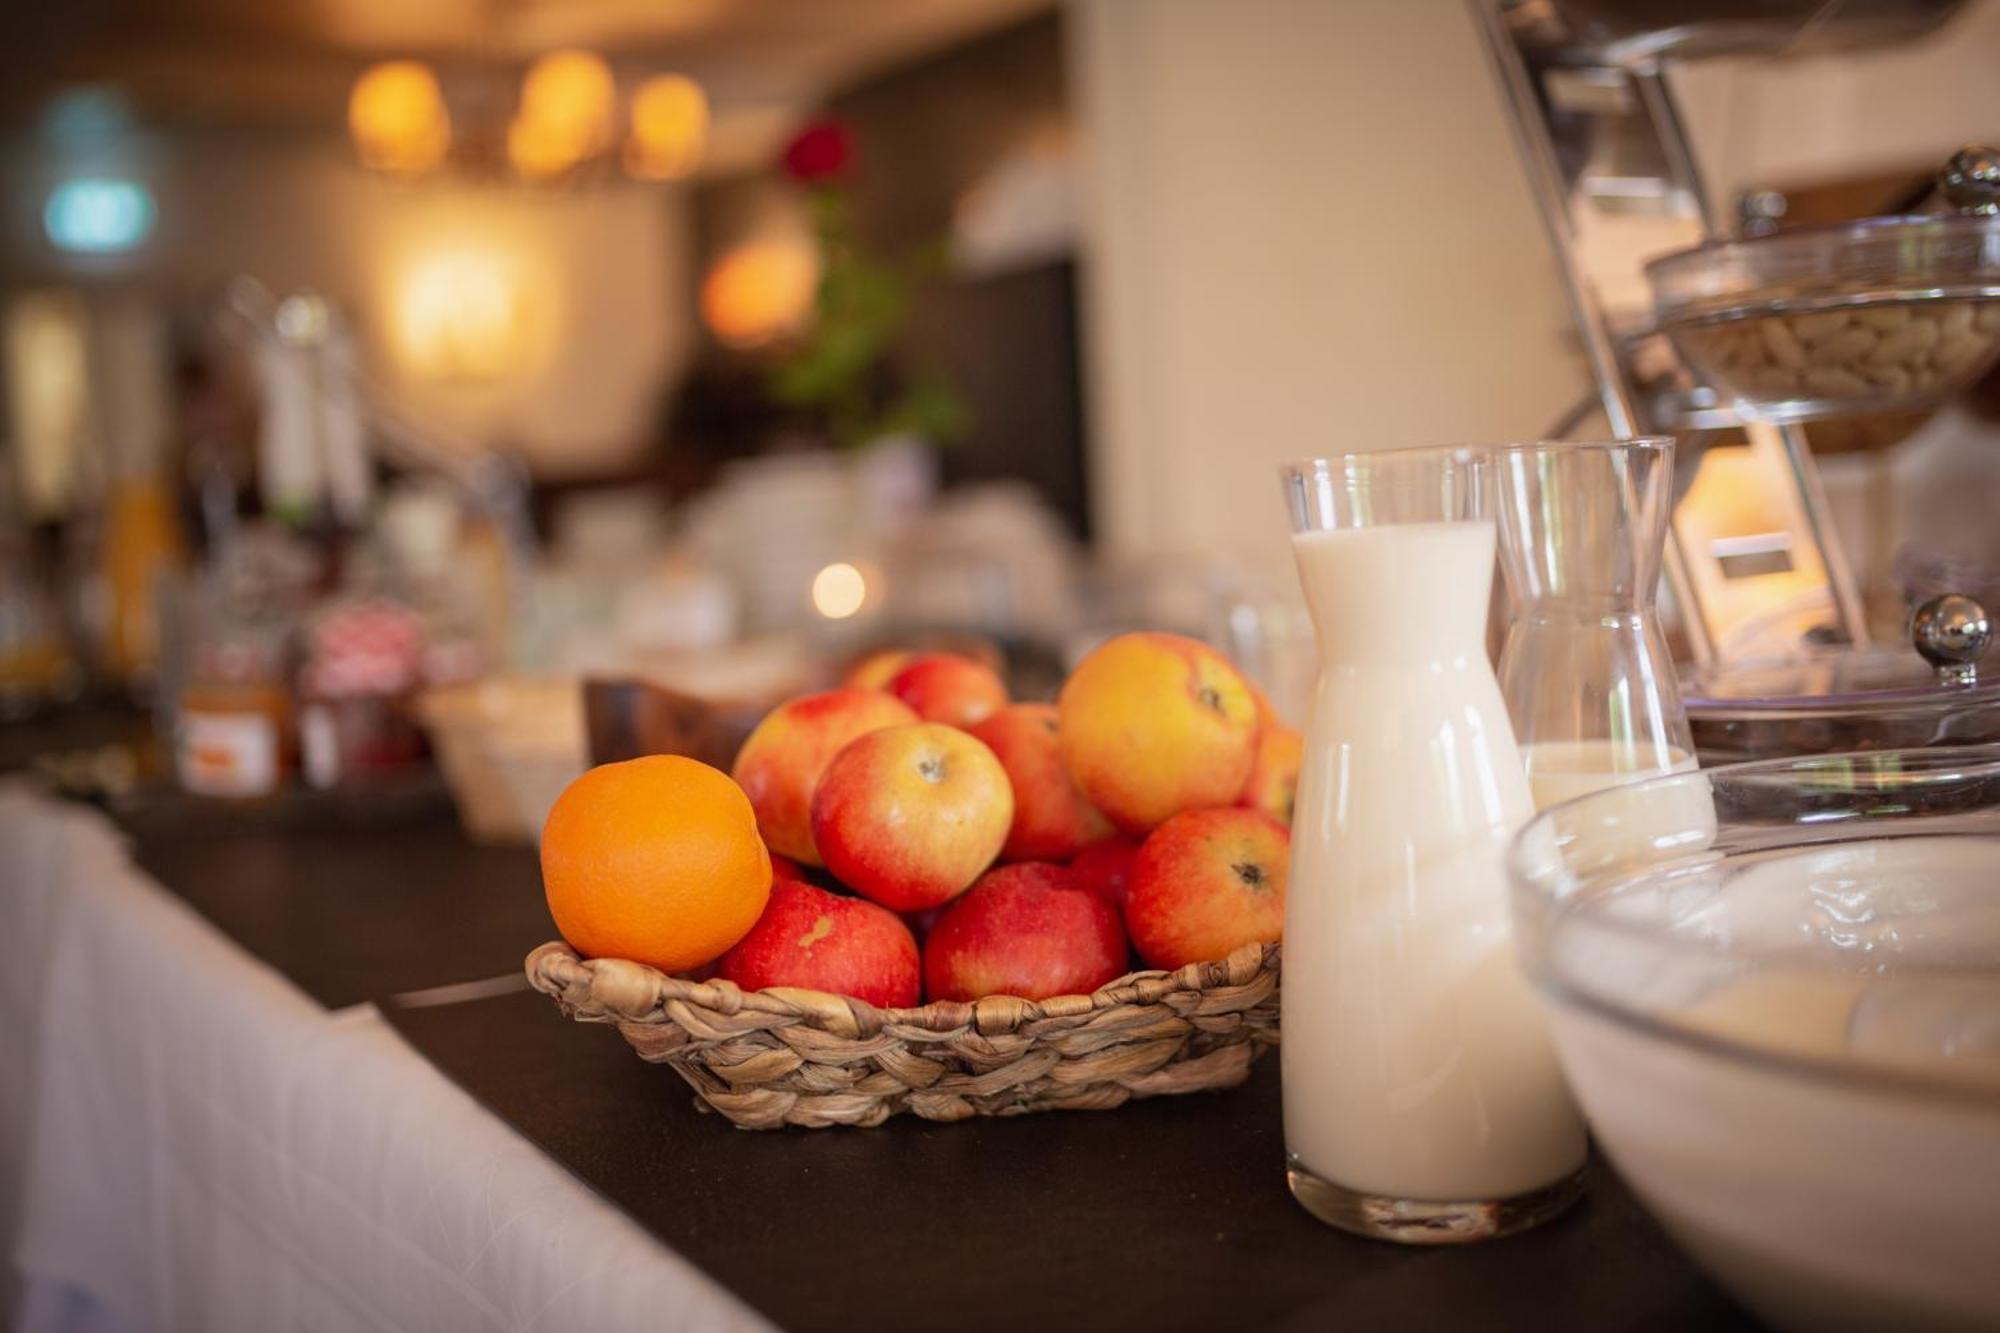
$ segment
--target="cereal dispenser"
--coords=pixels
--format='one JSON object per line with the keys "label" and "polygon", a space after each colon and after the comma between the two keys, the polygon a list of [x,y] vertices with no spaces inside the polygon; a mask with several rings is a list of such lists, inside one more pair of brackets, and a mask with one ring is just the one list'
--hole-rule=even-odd
{"label": "cereal dispenser", "polygon": [[1874,646],[1800,422],[1934,405],[1965,388],[2000,360],[2000,154],[1964,148],[1944,167],[1922,211],[1831,226],[1777,230],[1754,216],[1740,237],[1718,225],[1666,75],[1672,61],[1883,46],[1933,32],[1963,6],[1956,0],[1470,0],[1596,381],[1593,392],[1547,434],[1561,438],[1600,410],[1616,436],[1675,434],[1681,456],[1665,571],[1688,657],[1684,690],[1695,742],[1706,762],[1790,753],[2000,739],[2000,671],[1977,669],[1992,631],[1985,610],[1966,596],[1936,598],[1912,618],[1910,641]]}

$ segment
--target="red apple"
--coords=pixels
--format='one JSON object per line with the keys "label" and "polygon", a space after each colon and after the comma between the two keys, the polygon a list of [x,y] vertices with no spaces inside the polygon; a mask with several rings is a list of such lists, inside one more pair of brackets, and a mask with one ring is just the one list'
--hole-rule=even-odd
{"label": "red apple", "polygon": [[1088,842],[1111,832],[1110,824],[1084,801],[1064,766],[1057,737],[1057,708],[1045,703],[1011,704],[967,729],[990,747],[1007,771],[1014,796],[1014,818],[1001,854],[1004,861],[1066,860]]}
{"label": "red apple", "polygon": [[1019,995],[1024,999],[1047,999],[1053,995],[1085,995],[1126,974],[1126,940],[1116,912],[1079,884],[1069,867],[1026,861],[992,871],[946,909],[924,945],[924,984],[933,1000],[975,1001],[984,995]]}
{"label": "red apple", "polygon": [[882,727],[916,721],[914,713],[903,703],[874,690],[839,689],[792,699],[769,712],[746,739],[735,760],[731,775],[749,798],[768,849],[804,865],[822,864],[811,839],[810,801],[819,777],[836,752],[851,739]]}
{"label": "red apple", "polygon": [[928,938],[924,952],[926,985],[930,999],[969,1001],[998,993],[1033,999],[1090,992],[1126,973],[1127,945],[1115,912],[1095,895],[1080,887],[1068,868],[1042,863],[1021,863],[992,871],[946,909]]}
{"label": "red apple", "polygon": [[1139,848],[1137,841],[1118,835],[1113,835],[1095,841],[1083,847],[1069,862],[1069,868],[1075,872],[1082,886],[1095,893],[1121,914],[1128,895],[1131,866]]}
{"label": "red apple", "polygon": [[1134,861],[1124,919],[1140,956],[1152,967],[1170,970],[1192,962],[1218,960],[1248,942],[1275,942],[1281,938],[1289,857],[1289,836],[1283,825],[1259,811],[1239,807],[1187,811],[1168,819],[1145,840]]}
{"label": "red apple", "polygon": [[979,662],[957,654],[936,652],[915,655],[890,679],[884,688],[912,708],[923,720],[966,728],[1001,710],[1008,702],[1007,689],[997,674]]}
{"label": "red apple", "polygon": [[748,992],[782,985],[856,997],[880,1008],[907,1008],[920,1003],[919,947],[907,927],[892,913],[872,903],[837,895],[800,882],[775,882],[765,910],[747,936],[721,958],[717,974]]}
{"label": "red apple", "polygon": [[983,742],[956,727],[918,722],[874,731],[848,744],[829,763],[812,797],[812,837],[828,868],[845,886],[895,911],[913,911],[943,903],[968,888],[998,855],[1012,820],[1013,798],[1004,767]]}
{"label": "red apple", "polygon": [[1266,727],[1259,735],[1251,772],[1238,804],[1262,811],[1289,829],[1292,823],[1296,791],[1303,754],[1303,740],[1299,732],[1278,725]]}
{"label": "red apple", "polygon": [[1019,995],[1024,999],[1047,999],[1052,995],[1085,995],[1126,974],[1126,940],[1116,914],[1098,896],[1079,886],[1071,869],[1035,860],[992,870],[946,910],[924,943],[924,985],[933,1000],[975,1001],[984,995]]}

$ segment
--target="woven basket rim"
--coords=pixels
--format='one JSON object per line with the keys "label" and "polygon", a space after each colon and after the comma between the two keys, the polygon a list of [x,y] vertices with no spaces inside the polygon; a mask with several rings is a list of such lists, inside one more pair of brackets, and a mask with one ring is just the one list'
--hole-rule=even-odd
{"label": "woven basket rim", "polygon": [[524,969],[532,987],[557,999],[572,1014],[602,1013],[611,1021],[645,1023],[673,1022],[668,1007],[691,1005],[726,1015],[747,1011],[803,1022],[830,1034],[851,1038],[872,1036],[886,1029],[947,1035],[971,1028],[986,1034],[1007,1033],[1045,1018],[1070,1018],[1132,1004],[1149,1004],[1168,994],[1243,985],[1280,963],[1279,943],[1244,944],[1224,959],[1192,963],[1171,971],[1144,969],[1130,972],[1090,992],[1033,1000],[1007,995],[987,996],[975,1001],[935,1001],[914,1007],[881,1009],[855,997],[814,990],[781,987],[749,992],[724,979],[697,981],[669,975],[649,965],[619,958],[583,958],[560,939],[537,947],[525,960]]}

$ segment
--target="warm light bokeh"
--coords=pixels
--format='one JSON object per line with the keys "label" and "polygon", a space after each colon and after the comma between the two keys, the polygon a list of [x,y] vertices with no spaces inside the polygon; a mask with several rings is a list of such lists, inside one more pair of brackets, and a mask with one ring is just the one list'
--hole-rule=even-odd
{"label": "warm light bokeh", "polygon": [[709,110],[706,95],[698,84],[686,77],[671,74],[652,77],[641,84],[632,97],[630,134],[625,147],[626,169],[639,178],[659,180],[678,179],[692,174],[701,161],[707,137]]}
{"label": "warm light bokeh", "polygon": [[397,60],[380,63],[363,72],[351,92],[348,111],[349,127],[362,163],[370,168],[413,176],[433,169],[443,162],[451,141],[450,119],[437,79],[429,68],[417,61]]}
{"label": "warm light bokeh", "polygon": [[509,155],[526,175],[516,144],[518,139],[531,159],[543,167],[566,156],[565,167],[601,152],[610,145],[615,131],[616,91],[613,73],[601,57],[583,50],[560,50],[538,58],[524,77],[519,107],[509,135]]}
{"label": "warm light bokeh", "polygon": [[399,354],[412,372],[431,378],[465,380],[495,379],[517,370],[523,354],[524,324],[519,276],[504,254],[456,246],[430,253],[409,266],[394,291],[393,330]]}
{"label": "warm light bokeh", "polygon": [[765,343],[802,325],[811,309],[819,272],[813,248],[803,240],[764,239],[746,242],[721,255],[703,280],[700,303],[703,319],[717,339],[728,346],[745,347]]}
{"label": "warm light bokeh", "polygon": [[0,338],[9,431],[22,506],[31,518],[62,514],[71,502],[80,464],[90,440],[88,311],[79,293],[63,291],[30,291],[13,298],[6,307]]}
{"label": "warm light bokeh", "polygon": [[837,562],[821,569],[813,580],[811,594],[814,607],[819,614],[828,619],[847,619],[858,613],[866,602],[868,589],[865,576],[854,564]]}
{"label": "warm light bokeh", "polygon": [[571,129],[562,125],[517,116],[509,125],[507,137],[508,161],[522,178],[531,181],[551,180],[572,169],[587,156],[582,142]]}

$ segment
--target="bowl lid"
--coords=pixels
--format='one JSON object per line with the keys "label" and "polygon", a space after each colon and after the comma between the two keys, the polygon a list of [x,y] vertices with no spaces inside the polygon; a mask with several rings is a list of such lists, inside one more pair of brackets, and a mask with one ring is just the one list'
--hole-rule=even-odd
{"label": "bowl lid", "polygon": [[1645,265],[1660,325],[1742,313],[1755,309],[1786,309],[1859,302],[2000,296],[2000,216],[1944,214],[1883,217],[1790,229],[1755,237],[1713,240],[1657,257]]}
{"label": "bowl lid", "polygon": [[2000,704],[2000,672],[1990,672],[1968,684],[1941,684],[1934,669],[1907,648],[1876,648],[1863,650],[1827,650],[1794,660],[1735,664],[1694,673],[1686,683],[1684,701],[1689,711],[1707,716],[1862,716],[1873,714],[1944,713],[1972,707]]}

